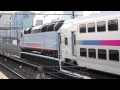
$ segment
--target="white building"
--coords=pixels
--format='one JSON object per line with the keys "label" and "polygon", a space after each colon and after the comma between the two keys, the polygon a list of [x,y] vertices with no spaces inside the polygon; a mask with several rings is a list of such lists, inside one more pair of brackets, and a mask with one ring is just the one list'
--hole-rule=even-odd
{"label": "white building", "polygon": [[4,36],[2,37],[7,36],[11,35],[10,34],[10,28],[12,24],[12,20],[11,22],[12,18],[11,20],[12,16],[12,13],[4,12],[0,12],[0,36]]}

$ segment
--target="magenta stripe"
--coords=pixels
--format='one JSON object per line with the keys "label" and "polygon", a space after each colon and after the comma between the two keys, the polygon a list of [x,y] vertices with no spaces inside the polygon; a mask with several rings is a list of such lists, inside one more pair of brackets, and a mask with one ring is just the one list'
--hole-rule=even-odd
{"label": "magenta stripe", "polygon": [[101,40],[100,45],[104,45],[115,46],[120,46],[120,40]]}

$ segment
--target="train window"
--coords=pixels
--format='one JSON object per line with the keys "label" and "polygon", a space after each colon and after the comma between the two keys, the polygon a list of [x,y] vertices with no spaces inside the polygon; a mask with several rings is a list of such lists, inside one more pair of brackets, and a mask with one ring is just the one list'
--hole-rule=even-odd
{"label": "train window", "polygon": [[95,32],[95,23],[88,23],[88,32]]}
{"label": "train window", "polygon": [[56,23],[55,27],[55,31],[58,31],[61,26],[63,25],[64,21],[65,20],[61,21],[60,21]]}
{"label": "train window", "polygon": [[96,50],[94,49],[88,49],[89,57],[92,58],[96,58]]}
{"label": "train window", "polygon": [[28,30],[28,34],[32,33],[31,32],[31,30],[33,28],[31,28],[29,29]]}
{"label": "train window", "polygon": [[21,32],[21,37],[22,39],[23,35]]}
{"label": "train window", "polygon": [[53,24],[48,26],[48,31],[54,31],[54,25],[56,24]]}
{"label": "train window", "polygon": [[26,31],[24,31],[24,34],[26,34]]}
{"label": "train window", "polygon": [[86,33],[86,24],[81,24],[80,27],[80,33]]}
{"label": "train window", "polygon": [[105,49],[98,49],[98,58],[101,59],[107,59],[107,54],[105,53],[107,53]]}
{"label": "train window", "polygon": [[117,31],[118,29],[118,20],[116,19],[112,20],[109,20],[108,23],[108,31]]}
{"label": "train window", "polygon": [[115,61],[119,61],[119,51],[117,50],[109,50],[109,60]]}
{"label": "train window", "polygon": [[68,38],[66,36],[65,41],[65,45],[68,45]]}
{"label": "train window", "polygon": [[61,44],[61,36],[59,32],[58,35],[59,44]]}
{"label": "train window", "polygon": [[100,21],[102,22],[97,22],[97,31],[100,32],[107,30],[106,29],[106,22],[104,21]]}
{"label": "train window", "polygon": [[24,34],[27,34],[27,32],[28,31],[24,30]]}
{"label": "train window", "polygon": [[41,28],[41,32],[47,32],[47,26],[48,25],[44,26]]}
{"label": "train window", "polygon": [[74,35],[74,45],[76,45],[76,35]]}
{"label": "train window", "polygon": [[80,56],[85,57],[87,57],[87,49],[85,48],[80,48]]}

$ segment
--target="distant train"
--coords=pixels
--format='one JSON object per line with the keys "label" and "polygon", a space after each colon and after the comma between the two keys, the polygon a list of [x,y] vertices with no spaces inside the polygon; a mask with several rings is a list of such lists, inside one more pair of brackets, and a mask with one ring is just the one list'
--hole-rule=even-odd
{"label": "distant train", "polygon": [[[87,67],[91,69],[99,70],[100,71],[107,72],[115,74],[120,75],[120,11],[115,11],[111,12],[107,12],[99,14],[96,14],[84,17],[77,18],[58,23],[54,25],[54,29],[53,28],[52,24],[49,26],[46,25],[41,27],[42,28],[37,31],[41,30],[43,32],[35,33],[37,34],[33,33],[30,32],[33,31],[26,30],[23,32],[21,41],[22,43],[22,48],[26,49],[27,50],[29,46],[31,50],[33,48],[38,49],[42,50],[43,49],[48,51],[43,51],[42,54],[44,54],[50,50],[49,54],[50,53],[54,53],[54,51],[58,54],[56,55],[51,55],[60,58],[60,61],[63,62],[74,64],[79,66],[83,66]],[[50,30],[50,31],[53,30],[55,31],[50,32],[46,32]],[[26,32],[30,33],[32,34],[25,34],[25,32]],[[58,24],[59,28],[57,27]]]}

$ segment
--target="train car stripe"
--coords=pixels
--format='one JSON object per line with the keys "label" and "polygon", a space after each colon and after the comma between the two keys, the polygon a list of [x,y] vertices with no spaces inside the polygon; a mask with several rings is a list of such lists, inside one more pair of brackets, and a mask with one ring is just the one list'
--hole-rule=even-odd
{"label": "train car stripe", "polygon": [[58,49],[50,48],[43,48],[35,47],[25,46],[20,48],[29,48],[42,50],[56,50]]}
{"label": "train car stripe", "polygon": [[120,46],[120,40],[83,40],[78,42],[81,42],[78,44],[83,45],[97,45],[110,46]]}

